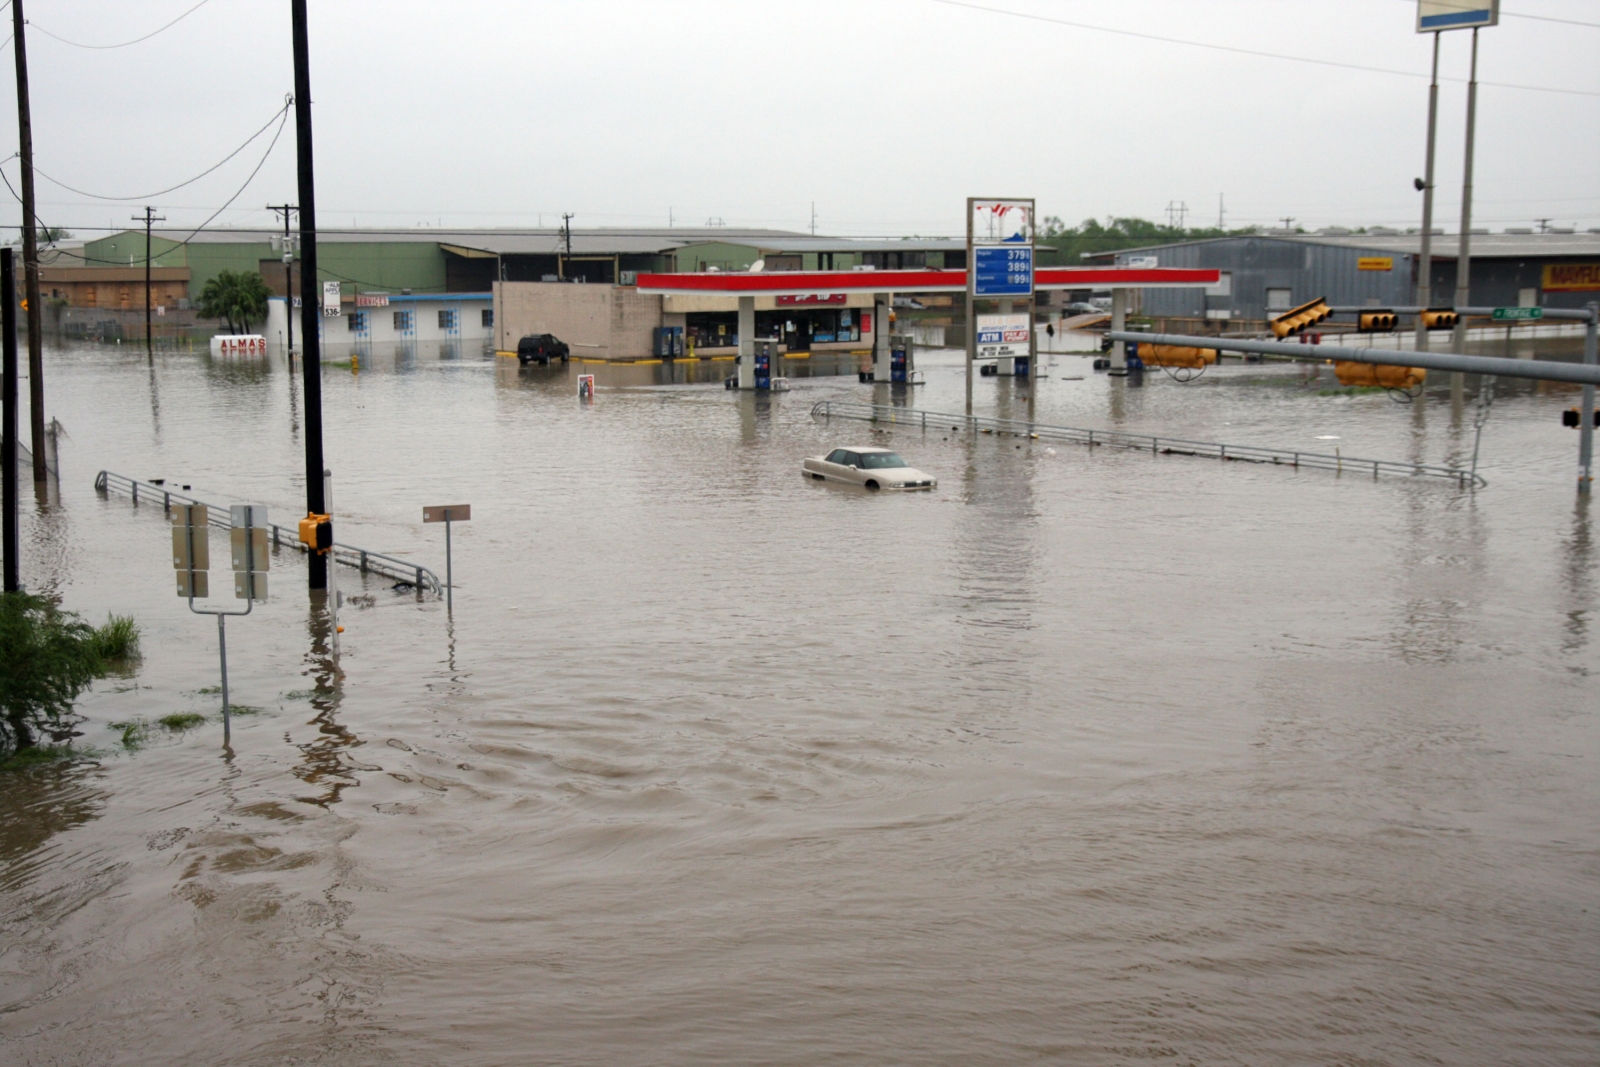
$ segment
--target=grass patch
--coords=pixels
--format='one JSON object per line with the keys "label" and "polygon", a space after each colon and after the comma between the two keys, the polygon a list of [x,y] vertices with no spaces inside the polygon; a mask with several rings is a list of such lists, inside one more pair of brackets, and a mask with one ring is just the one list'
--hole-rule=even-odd
{"label": "grass patch", "polygon": [[200,695],[220,695],[222,690],[220,685],[199,688],[196,693]]}
{"label": "grass patch", "polygon": [[25,769],[31,767],[56,762],[70,757],[73,753],[64,748],[37,745],[22,749],[7,757],[0,760],[0,772]]}
{"label": "grass patch", "polygon": [[287,692],[282,697],[288,700],[310,700],[315,694],[315,690],[296,690]]}
{"label": "grass patch", "polygon": [[161,726],[170,731],[186,731],[202,724],[206,721],[206,717],[198,713],[190,712],[178,712],[161,717],[157,721]]}
{"label": "grass patch", "polygon": [[229,708],[230,714],[237,716],[245,716],[262,714],[264,709],[260,707],[243,704],[230,703]]}
{"label": "grass patch", "polygon": [[105,662],[109,664],[127,661],[138,658],[140,633],[137,623],[129,616],[108,615],[107,623],[96,629],[92,641],[95,653]]}
{"label": "grass patch", "polygon": [[111,616],[103,627],[94,627],[82,621],[75,613],[63,611],[56,599],[22,593],[0,594],[0,753],[16,752],[36,746],[40,733],[54,734],[74,716],[73,704],[78,694],[95,679],[127,669],[138,653],[139,629],[130,617]]}
{"label": "grass patch", "polygon": [[125,749],[132,751],[139,749],[149,740],[149,723],[140,717],[128,721],[107,723],[109,729],[121,732],[120,742]]}

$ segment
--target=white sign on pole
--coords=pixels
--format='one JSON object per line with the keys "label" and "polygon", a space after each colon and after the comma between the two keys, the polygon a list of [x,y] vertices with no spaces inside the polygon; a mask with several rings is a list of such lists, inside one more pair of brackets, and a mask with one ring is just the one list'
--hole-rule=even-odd
{"label": "white sign on pole", "polygon": [[340,313],[341,287],[340,281],[324,281],[323,286],[323,316],[337,317]]}
{"label": "white sign on pole", "polygon": [[1019,357],[1026,358],[1029,354],[1030,330],[1030,314],[982,314],[976,316],[976,359],[991,359]]}
{"label": "white sign on pole", "polygon": [[1417,33],[1428,33],[1454,29],[1493,26],[1498,24],[1499,0],[1418,0]]}

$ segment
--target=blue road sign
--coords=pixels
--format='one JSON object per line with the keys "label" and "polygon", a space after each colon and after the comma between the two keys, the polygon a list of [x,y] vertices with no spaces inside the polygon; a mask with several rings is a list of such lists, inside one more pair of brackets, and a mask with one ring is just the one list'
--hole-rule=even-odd
{"label": "blue road sign", "polygon": [[974,248],[974,296],[1027,296],[1033,293],[1033,247],[999,246],[982,246]]}

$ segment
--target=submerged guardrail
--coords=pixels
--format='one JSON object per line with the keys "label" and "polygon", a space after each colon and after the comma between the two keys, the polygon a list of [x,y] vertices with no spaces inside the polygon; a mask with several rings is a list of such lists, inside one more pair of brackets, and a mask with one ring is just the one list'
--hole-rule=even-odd
{"label": "submerged guardrail", "polygon": [[910,408],[842,401],[821,400],[812,406],[812,418],[841,418],[914,427],[984,432],[1084,444],[1090,447],[1108,446],[1168,455],[1178,455],[1344,472],[1433,477],[1457,481],[1459,486],[1485,487],[1488,483],[1482,476],[1463,468],[1344,456],[1338,452],[1331,454],[1249,445],[1236,445],[1122,431],[1059,426],[996,417],[949,414]]}
{"label": "submerged guardrail", "polygon": [[[414,586],[417,590],[442,595],[443,586],[436,574],[426,567],[390,555],[335,542],[331,556],[337,562],[361,571],[380,574]],[[230,525],[230,509],[226,506],[218,506],[160,485],[101,470],[95,478],[95,489],[103,493],[113,489],[127,493],[136,505],[143,498],[151,500],[160,499],[166,512],[175,503],[207,506],[211,525],[227,529]],[[298,527],[290,527],[285,537],[279,524],[268,524],[273,547],[288,546],[304,553],[309,549],[298,540]]]}

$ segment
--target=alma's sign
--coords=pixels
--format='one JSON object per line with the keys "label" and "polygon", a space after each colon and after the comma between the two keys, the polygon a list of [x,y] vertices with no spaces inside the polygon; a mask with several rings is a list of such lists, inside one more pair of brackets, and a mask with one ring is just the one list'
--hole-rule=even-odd
{"label": "alma's sign", "polygon": [[780,295],[775,297],[775,306],[809,306],[832,305],[845,305],[847,301],[847,295],[843,293],[826,294]]}
{"label": "alma's sign", "polygon": [[1388,272],[1393,270],[1393,257],[1359,257],[1357,261],[1357,271],[1373,271]]}
{"label": "alma's sign", "polygon": [[1543,268],[1542,287],[1546,292],[1577,292],[1600,291],[1600,263],[1578,263],[1574,264],[1548,264]]}

